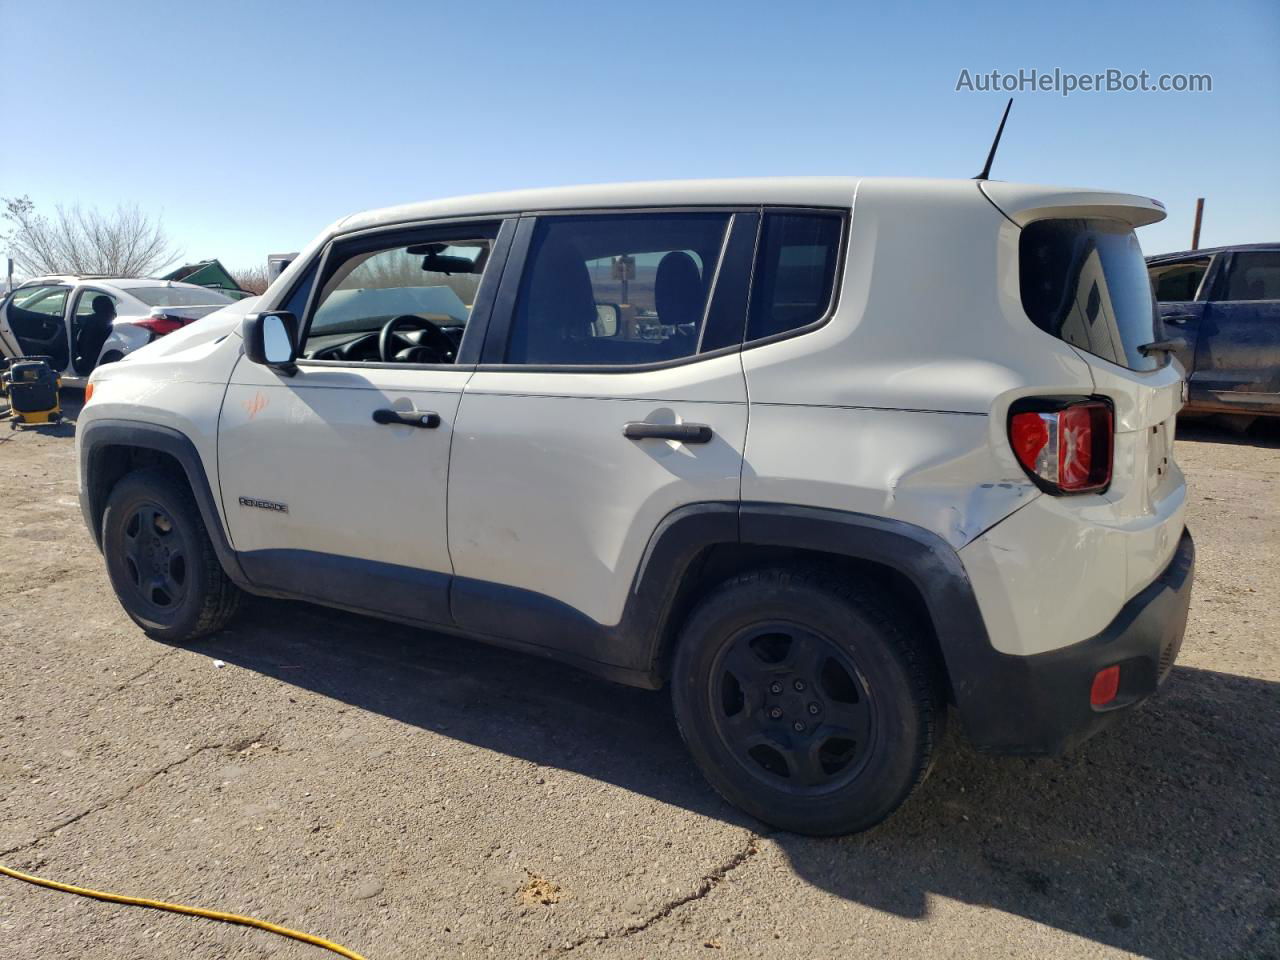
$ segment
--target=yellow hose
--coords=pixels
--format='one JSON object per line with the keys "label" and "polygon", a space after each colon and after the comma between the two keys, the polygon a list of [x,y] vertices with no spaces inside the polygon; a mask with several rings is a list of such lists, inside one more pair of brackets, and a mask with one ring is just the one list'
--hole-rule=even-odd
{"label": "yellow hose", "polygon": [[323,938],[246,916],[155,900],[128,896],[85,888],[50,880],[21,872],[0,864],[0,874],[50,889],[109,902],[156,909],[251,927],[326,949],[350,960],[366,960],[361,955]]}

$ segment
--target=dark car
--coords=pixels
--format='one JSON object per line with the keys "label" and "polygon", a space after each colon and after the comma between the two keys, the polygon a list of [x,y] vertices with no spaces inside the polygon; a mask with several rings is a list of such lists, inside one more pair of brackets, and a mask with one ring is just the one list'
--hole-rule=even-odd
{"label": "dark car", "polygon": [[1189,401],[1183,412],[1237,415],[1236,425],[1245,425],[1258,415],[1280,416],[1280,243],[1211,248],[1148,257],[1148,269],[1167,337],[1185,339],[1187,346],[1174,352],[1188,373]]}

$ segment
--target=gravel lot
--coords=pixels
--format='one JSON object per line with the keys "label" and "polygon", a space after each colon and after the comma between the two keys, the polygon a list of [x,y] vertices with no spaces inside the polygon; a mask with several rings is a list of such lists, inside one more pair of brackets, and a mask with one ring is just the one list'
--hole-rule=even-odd
{"label": "gravel lot", "polygon": [[[1242,437],[1185,425],[1176,453],[1192,481],[1190,521],[1200,550],[1191,624],[1178,666],[1161,696],[1063,761],[976,756],[952,724],[950,749],[912,800],[887,824],[863,836],[828,841],[768,832],[724,804],[701,781],[681,746],[664,696],[610,685],[545,661],[301,604],[254,600],[232,629],[189,650],[147,640],[120,611],[78,512],[71,426],[0,434],[0,862],[72,883],[245,913],[331,938],[373,959],[574,954],[588,957],[1031,956],[1280,957],[1280,430]],[[0,956],[54,958],[318,958],[332,954],[253,930],[71,897],[0,877]]]}

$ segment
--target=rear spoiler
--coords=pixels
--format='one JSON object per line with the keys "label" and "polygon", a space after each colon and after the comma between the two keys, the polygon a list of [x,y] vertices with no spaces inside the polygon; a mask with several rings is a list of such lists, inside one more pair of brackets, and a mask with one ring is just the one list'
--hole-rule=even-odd
{"label": "rear spoiler", "polygon": [[1142,196],[1082,189],[1060,188],[1008,183],[997,181],[981,181],[978,185],[990,202],[1020,228],[1035,220],[1059,217],[1118,219],[1137,228],[1161,221],[1168,215],[1161,201]]}

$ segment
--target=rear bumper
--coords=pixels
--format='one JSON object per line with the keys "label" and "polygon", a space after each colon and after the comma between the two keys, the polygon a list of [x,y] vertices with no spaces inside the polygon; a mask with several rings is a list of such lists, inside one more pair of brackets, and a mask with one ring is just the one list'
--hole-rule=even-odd
{"label": "rear bumper", "polygon": [[[1062,648],[1026,657],[991,652],[980,666],[980,676],[969,672],[958,697],[966,730],[977,747],[984,751],[1023,754],[1058,754],[1068,751],[1153,694],[1168,675],[1182,643],[1190,600],[1195,558],[1192,536],[1185,529],[1172,559],[1155,581],[1125,604],[1107,627],[1090,639]],[[1101,709],[1090,706],[1090,692],[1095,673],[1118,663],[1121,669],[1120,689],[1114,701]]]}

